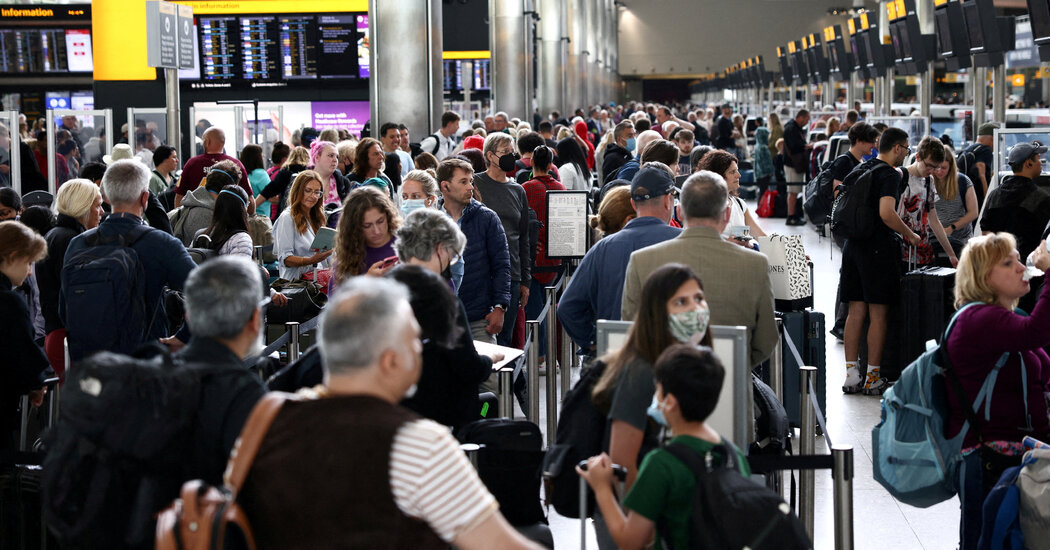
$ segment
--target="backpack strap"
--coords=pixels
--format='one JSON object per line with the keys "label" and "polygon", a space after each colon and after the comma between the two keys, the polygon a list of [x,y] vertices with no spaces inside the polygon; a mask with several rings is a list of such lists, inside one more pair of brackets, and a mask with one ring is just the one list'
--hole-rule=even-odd
{"label": "backpack strap", "polygon": [[253,409],[233,447],[224,475],[224,484],[235,496],[242,486],[249,472],[263,440],[279,411],[287,400],[301,400],[301,398],[293,394],[278,392],[269,392],[263,396]]}
{"label": "backpack strap", "polygon": [[[682,443],[671,443],[665,446],[664,450],[668,452],[692,471],[695,477],[700,478],[708,474],[715,467],[724,467],[731,470],[739,471],[739,462],[735,455],[738,451],[735,445],[722,437],[720,443],[713,446],[706,454],[702,455],[690,447]],[[716,458],[713,453],[717,450],[721,450],[724,456],[724,461],[716,464]]]}

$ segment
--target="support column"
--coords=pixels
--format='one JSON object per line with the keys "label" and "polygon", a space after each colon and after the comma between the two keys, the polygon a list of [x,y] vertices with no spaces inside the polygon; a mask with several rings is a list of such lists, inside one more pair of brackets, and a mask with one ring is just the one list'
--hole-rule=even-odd
{"label": "support column", "polygon": [[885,87],[885,91],[883,99],[884,103],[884,112],[886,116],[892,116],[892,105],[895,94],[894,90],[895,82],[895,71],[892,67],[887,69],[886,74]]}
{"label": "support column", "polygon": [[1001,123],[1005,129],[1005,112],[1006,90],[1007,86],[1004,63],[993,68],[993,121]]}
{"label": "support column", "polygon": [[[930,107],[933,97],[934,67],[932,62],[927,64],[926,69],[919,74],[920,91],[919,95],[921,116],[929,119],[930,115]],[[933,0],[916,0],[916,12],[919,23],[921,33],[925,35],[930,35],[935,34],[934,8]]]}
{"label": "support column", "polygon": [[973,127],[974,135],[970,137],[976,141],[976,133],[980,127],[986,122],[987,88],[987,68],[983,67],[974,67],[972,71],[973,91],[973,102],[974,106],[973,115]]}
{"label": "support column", "polygon": [[[524,120],[531,120],[527,86],[527,67],[528,57],[525,48],[523,33],[525,21],[523,0],[490,0],[490,46],[492,53],[492,111],[505,111],[511,118],[518,117]],[[402,86],[411,80],[404,80],[399,84]]]}
{"label": "support column", "polygon": [[561,110],[566,119],[571,119],[572,111],[585,102],[583,96],[583,82],[584,58],[583,54],[584,46],[583,15],[581,11],[583,0],[563,0],[567,3],[568,17],[568,36],[569,40],[568,49],[568,63],[566,103]]}
{"label": "support column", "polygon": [[[369,0],[370,23],[369,27],[371,76],[370,80],[370,108],[373,132],[382,124],[388,121],[406,124],[416,135],[426,135],[438,130],[443,109],[442,96],[442,0]],[[405,82],[416,82],[420,85],[405,86]]]}
{"label": "support column", "polygon": [[564,111],[566,104],[565,93],[566,89],[567,57],[567,45],[563,38],[566,33],[567,5],[561,0],[539,0],[538,6],[541,19],[539,28],[540,42],[537,81],[537,100],[541,117],[547,117],[552,110]]}
{"label": "support column", "polygon": [[858,80],[856,73],[851,72],[849,78],[844,82],[846,86],[846,97],[847,111],[853,108],[853,105],[855,101],[856,95],[857,80]]}

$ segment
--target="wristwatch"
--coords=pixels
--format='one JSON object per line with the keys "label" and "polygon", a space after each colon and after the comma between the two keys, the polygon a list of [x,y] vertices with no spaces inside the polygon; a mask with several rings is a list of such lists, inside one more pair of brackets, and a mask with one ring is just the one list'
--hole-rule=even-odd
{"label": "wristwatch", "polygon": [[954,223],[951,223],[949,227],[950,227],[953,232],[957,229]]}
{"label": "wristwatch", "polygon": [[505,313],[508,309],[506,305],[502,304],[497,304],[493,306],[493,310],[498,309],[502,310]]}

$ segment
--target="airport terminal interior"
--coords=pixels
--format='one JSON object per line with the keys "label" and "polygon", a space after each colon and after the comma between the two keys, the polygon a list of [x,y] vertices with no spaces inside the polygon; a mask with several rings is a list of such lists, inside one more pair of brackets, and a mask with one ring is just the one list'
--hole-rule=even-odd
{"label": "airport terminal interior", "polygon": [[[0,14],[0,548],[179,548],[222,526],[227,548],[581,548],[1050,549],[1050,290],[1043,291],[1050,217],[1050,0],[7,0]],[[968,337],[944,338],[952,319]]]}

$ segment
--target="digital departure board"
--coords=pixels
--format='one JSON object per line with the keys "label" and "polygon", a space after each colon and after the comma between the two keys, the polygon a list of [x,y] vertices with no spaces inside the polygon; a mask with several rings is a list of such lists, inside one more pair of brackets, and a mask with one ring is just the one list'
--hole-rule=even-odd
{"label": "digital departure board", "polygon": [[367,14],[351,13],[285,14],[203,15],[196,17],[199,46],[199,72],[185,72],[180,76],[189,80],[200,80],[204,86],[221,85],[279,86],[328,79],[355,79],[368,77]]}
{"label": "digital departure board", "polygon": [[91,54],[91,37],[89,29],[8,29],[0,29],[0,73],[36,74],[51,73],[82,72],[90,73],[93,69]]}
{"label": "digital departure board", "polygon": [[491,59],[445,59],[443,63],[443,71],[444,89],[450,91],[460,91],[464,89],[463,63],[469,62],[472,64],[473,74],[471,90],[491,90]]}

